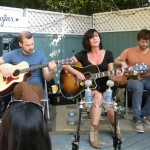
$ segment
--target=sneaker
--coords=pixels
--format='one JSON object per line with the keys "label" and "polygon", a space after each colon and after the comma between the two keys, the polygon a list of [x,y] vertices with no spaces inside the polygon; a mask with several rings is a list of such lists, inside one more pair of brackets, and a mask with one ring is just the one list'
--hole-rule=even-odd
{"label": "sneaker", "polygon": [[144,131],[143,125],[141,121],[137,121],[135,124],[135,131],[138,132],[143,133]]}
{"label": "sneaker", "polygon": [[149,122],[150,122],[150,115],[146,117]]}
{"label": "sneaker", "polygon": [[143,117],[141,120],[143,125],[146,127],[150,128],[150,122],[148,118],[149,117]]}

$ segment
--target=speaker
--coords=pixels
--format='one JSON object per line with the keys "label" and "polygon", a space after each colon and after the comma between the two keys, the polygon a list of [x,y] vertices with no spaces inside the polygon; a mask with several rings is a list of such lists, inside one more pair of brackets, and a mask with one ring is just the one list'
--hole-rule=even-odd
{"label": "speaker", "polygon": [[12,39],[12,37],[8,36],[1,36],[1,45],[0,43],[1,47],[0,46],[1,50],[1,55],[2,55],[7,52],[10,51],[10,42]]}
{"label": "speaker", "polygon": [[10,49],[13,50],[21,48],[20,47],[18,37],[14,37],[10,42]]}
{"label": "speaker", "polygon": [[10,39],[6,38],[3,38],[2,42],[3,46],[3,53],[7,53],[6,52],[10,51],[10,44],[9,43],[11,39],[9,38]]}
{"label": "speaker", "polygon": [[18,38],[15,36],[11,35],[7,34],[9,35],[4,35],[0,37],[0,56],[3,55],[3,54],[8,52],[12,50],[20,48]]}

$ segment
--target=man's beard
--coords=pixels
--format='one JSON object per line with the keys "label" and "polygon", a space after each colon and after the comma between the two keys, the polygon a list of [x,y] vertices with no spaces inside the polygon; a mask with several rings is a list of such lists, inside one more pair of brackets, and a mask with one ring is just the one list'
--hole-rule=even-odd
{"label": "man's beard", "polygon": [[27,51],[23,50],[25,54],[29,55],[33,53],[34,53],[34,49],[30,49],[30,51]]}
{"label": "man's beard", "polygon": [[147,46],[139,46],[142,51],[143,49],[143,51],[147,49]]}

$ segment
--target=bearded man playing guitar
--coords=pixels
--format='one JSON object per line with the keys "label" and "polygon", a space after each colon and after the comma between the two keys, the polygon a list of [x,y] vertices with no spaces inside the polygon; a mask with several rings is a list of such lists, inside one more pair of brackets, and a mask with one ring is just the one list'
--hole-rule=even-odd
{"label": "bearded man playing guitar", "polygon": [[[80,62],[84,68],[90,65],[93,65],[98,67],[100,71],[104,71],[113,70],[113,56],[111,52],[103,49],[102,46],[102,40],[100,34],[94,29],[89,29],[84,35],[83,37],[82,44],[85,49],[86,50],[81,51],[71,58],[76,62]],[[94,105],[91,109],[90,114],[91,112],[91,122],[90,139],[90,143],[92,147],[96,148],[100,148],[101,146],[98,137],[99,120],[101,116],[102,107],[103,99],[104,94],[107,88],[106,83],[108,79],[108,77],[103,77],[97,81],[100,86],[99,90],[98,88],[92,89],[92,96],[94,100]],[[81,72],[68,65],[64,65],[63,67],[68,74],[70,73],[74,75],[77,79],[76,84],[78,81],[82,81],[86,80],[84,73]],[[111,108],[107,111],[107,117],[112,126],[114,126],[114,110],[115,109]],[[119,127],[119,123],[117,126],[117,135],[121,140],[121,135]],[[116,76],[114,75],[109,77],[112,80],[118,80]],[[92,68],[88,71],[94,71],[94,68]],[[118,79],[121,75],[121,73],[118,73]]]}
{"label": "bearded man playing guitar", "polygon": [[[26,74],[22,76],[22,82],[16,84],[19,77],[17,76],[20,72],[20,70],[21,66],[17,64],[22,63],[22,68],[27,67],[33,67],[37,65],[41,65],[47,63],[47,60],[45,55],[39,51],[34,49],[34,43],[33,34],[28,31],[24,31],[20,33],[18,37],[20,48],[16,50],[14,50],[4,54],[0,59],[0,67],[1,79],[0,79],[2,83],[0,83],[1,88],[5,87],[2,85],[11,85],[9,86],[15,85],[13,88],[13,95],[15,99],[29,101],[33,101],[39,103],[44,96],[43,81],[43,76],[48,82],[52,79],[55,74],[57,70],[57,66],[55,62],[51,61],[52,62],[49,62],[47,66],[42,68],[43,69],[36,69],[32,72],[32,76],[28,79],[28,82],[24,81],[24,79],[29,77],[31,75],[24,69],[23,71],[28,74]],[[7,64],[5,67],[5,63],[10,63],[10,64],[18,66],[18,68],[15,72],[11,72],[11,68],[7,67],[9,65]],[[4,88],[1,92],[0,96],[4,94],[10,94],[8,93],[7,92],[7,88],[5,91]],[[14,82],[12,85],[10,84],[13,80]],[[26,61],[24,63],[20,62]]]}
{"label": "bearded man playing guitar", "polygon": [[[150,95],[147,99],[145,103],[143,108],[141,108],[142,102],[142,98],[143,90],[150,90],[150,74],[148,73],[144,74],[138,75],[138,79],[134,80],[132,79],[128,80],[127,84],[127,88],[131,90],[129,91],[132,91],[132,103],[133,115],[133,119],[135,123],[135,131],[138,132],[144,132],[144,128],[143,126],[149,127],[150,129]],[[120,56],[115,59],[115,65],[120,66],[124,68],[126,67],[135,65],[137,63],[145,63],[149,68],[150,64],[150,50],[148,47],[150,40],[150,31],[146,29],[142,29],[142,30],[138,32],[137,36],[138,44],[136,47],[128,48],[122,52]]]}

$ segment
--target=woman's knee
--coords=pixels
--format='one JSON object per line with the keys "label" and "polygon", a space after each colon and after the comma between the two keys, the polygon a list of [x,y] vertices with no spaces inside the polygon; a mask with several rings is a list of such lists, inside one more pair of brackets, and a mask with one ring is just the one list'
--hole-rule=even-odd
{"label": "woman's knee", "polygon": [[102,94],[100,92],[96,91],[93,93],[93,100],[95,105],[101,105],[103,100]]}
{"label": "woman's knee", "polygon": [[92,97],[96,99],[102,99],[102,95],[99,91],[95,90],[93,90],[92,93]]}
{"label": "woman's knee", "polygon": [[114,110],[111,106],[109,109],[108,107],[107,114],[109,115],[113,115],[114,114]]}

